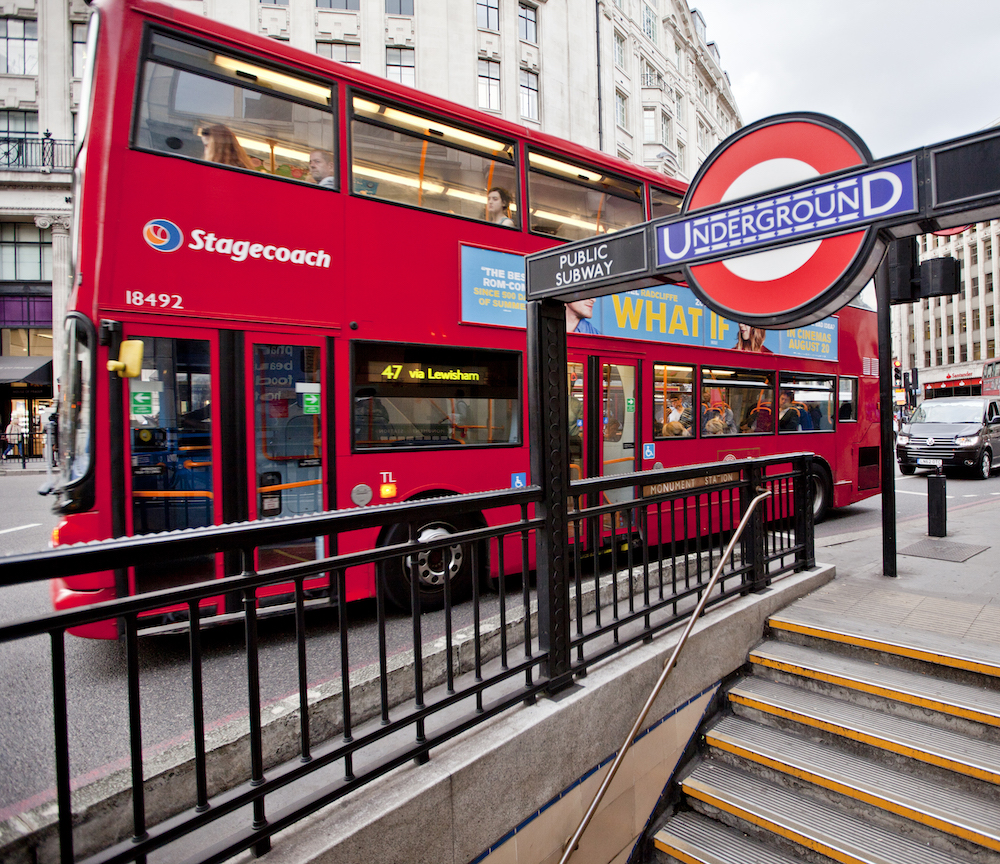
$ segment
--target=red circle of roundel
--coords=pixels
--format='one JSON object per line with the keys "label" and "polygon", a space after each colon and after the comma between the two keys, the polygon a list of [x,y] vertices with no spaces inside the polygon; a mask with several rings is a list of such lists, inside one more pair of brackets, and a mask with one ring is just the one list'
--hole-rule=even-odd
{"label": "red circle of roundel", "polygon": [[[685,212],[718,204],[734,181],[755,165],[774,159],[793,159],[808,164],[821,175],[866,165],[870,161],[867,155],[836,129],[804,118],[762,126],[737,139],[704,167],[685,201]],[[690,266],[690,273],[705,293],[736,315],[763,316],[780,314],[808,303],[826,288],[833,285],[854,261],[866,239],[867,230],[821,240],[818,250],[801,266],[784,276],[764,281],[743,279],[720,262]]]}

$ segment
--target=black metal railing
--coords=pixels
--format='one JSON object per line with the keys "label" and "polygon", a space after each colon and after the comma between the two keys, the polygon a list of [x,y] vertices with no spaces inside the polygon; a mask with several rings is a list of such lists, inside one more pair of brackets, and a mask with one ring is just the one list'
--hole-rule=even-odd
{"label": "black metal railing", "polygon": [[[0,625],[0,644],[43,638],[49,645],[57,816],[34,812],[30,824],[40,824],[30,842],[40,847],[57,837],[62,862],[137,862],[162,849],[174,860],[221,861],[247,849],[266,852],[272,835],[409,760],[427,761],[436,747],[489,718],[567,684],[556,657],[570,657],[571,676],[586,674],[589,666],[676,624],[696,604],[727,541],[759,487],[773,492],[772,501],[758,510],[708,602],[712,604],[762,588],[780,574],[813,566],[810,454],[661,470],[574,482],[566,525],[570,572],[558,603],[536,602],[550,594],[549,565],[538,562],[537,599],[531,577],[541,495],[539,487],[451,497],[108,541],[0,559],[0,586],[106,571],[124,573],[136,565],[213,556],[238,564],[227,578],[129,597]],[[110,620],[116,622],[126,654],[123,673],[129,732],[129,777],[118,803],[74,814],[72,755],[81,744],[80,713],[67,682],[67,632]],[[187,632],[191,751],[188,768],[157,771],[144,749],[142,712],[156,702],[144,688],[139,635],[173,609],[170,628]],[[248,730],[236,752],[208,746],[203,637],[205,626],[238,617],[244,631]],[[261,617],[281,608],[260,603],[258,591],[281,585],[294,618],[297,697],[293,754],[273,742],[289,722],[267,724],[261,684],[259,627]],[[442,613],[422,614],[417,565],[422,555],[449,557],[458,545],[471,559],[473,573],[495,571],[495,595],[485,595],[479,578],[472,579],[470,602],[461,602],[445,579]],[[351,631],[356,612],[346,600],[348,583],[370,567],[375,567],[377,658],[361,671]],[[323,626],[338,631],[336,657],[320,661],[333,684],[330,699],[309,697],[309,682],[315,673],[305,611],[315,601],[337,611]],[[316,536],[327,538],[332,555],[256,571],[257,550]],[[388,568],[408,568],[411,614],[393,616],[386,608]],[[202,606],[221,592],[236,600],[227,616],[208,617]],[[446,534],[421,531],[422,525],[463,524],[464,530]],[[401,668],[389,660],[408,650],[413,663]],[[376,528],[383,539],[408,535],[409,541],[374,544]],[[408,526],[405,535],[384,532],[387,526]],[[554,620],[570,609],[571,627]],[[368,684],[363,701],[355,684],[364,679]]]}
{"label": "black metal railing", "polygon": [[45,136],[25,136],[0,137],[0,170],[16,170],[37,171],[41,170],[60,171],[72,171],[74,158],[74,142],[70,140],[60,140]]}
{"label": "black metal railing", "polygon": [[3,434],[2,459],[0,467],[9,466],[19,466],[25,469],[29,463],[40,464],[42,468],[47,464],[55,465],[54,456],[51,447],[47,447],[46,432],[23,433],[12,434]]}

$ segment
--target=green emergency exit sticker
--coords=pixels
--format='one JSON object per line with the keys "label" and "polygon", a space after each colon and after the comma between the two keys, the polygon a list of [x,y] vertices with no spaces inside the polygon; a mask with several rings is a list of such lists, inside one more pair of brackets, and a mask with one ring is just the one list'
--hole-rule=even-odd
{"label": "green emergency exit sticker", "polygon": [[635,413],[635,398],[626,398],[626,413]]}
{"label": "green emergency exit sticker", "polygon": [[130,412],[132,416],[149,415],[153,414],[152,405],[152,392],[131,392],[131,405]]}
{"label": "green emergency exit sticker", "polygon": [[320,393],[303,393],[303,414],[320,414]]}

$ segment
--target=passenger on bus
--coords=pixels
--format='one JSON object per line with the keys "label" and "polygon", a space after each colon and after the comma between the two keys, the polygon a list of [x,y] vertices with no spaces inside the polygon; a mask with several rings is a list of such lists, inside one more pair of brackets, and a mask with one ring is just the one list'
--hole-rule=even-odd
{"label": "passenger on bus", "polygon": [[769,354],[773,352],[764,345],[766,333],[763,329],[739,322],[737,343],[734,347],[735,350]]}
{"label": "passenger on bus", "polygon": [[680,423],[685,431],[689,430],[692,424],[692,413],[691,408],[681,393],[674,393],[669,396],[670,406],[670,410],[667,417],[667,423]]}
{"label": "passenger on bus", "polygon": [[323,188],[336,189],[335,170],[335,165],[332,154],[328,151],[316,149],[310,153],[309,172],[315,182]]}
{"label": "passenger on bus", "polygon": [[[701,419],[700,424],[702,433],[711,435],[722,434],[738,434],[739,430],[736,424],[732,409],[719,397],[713,399],[712,388],[703,388],[702,393]],[[713,420],[718,420],[720,423],[710,423]]]}
{"label": "passenger on bus", "polygon": [[779,396],[779,431],[796,431],[800,429],[800,418],[799,411],[793,404],[794,396],[791,390],[781,390]]}
{"label": "passenger on bus", "polygon": [[510,217],[510,207],[513,202],[513,197],[511,193],[502,187],[497,186],[490,189],[487,196],[487,216],[490,222],[508,227],[515,227],[515,223]]}
{"label": "passenger on bus", "polygon": [[201,128],[199,133],[204,143],[204,159],[211,162],[254,170],[254,165],[233,132],[226,125],[216,124]]}
{"label": "passenger on bus", "polygon": [[583,300],[566,303],[567,332],[583,334],[597,334],[601,332],[590,322],[593,315],[594,299],[590,298]]}

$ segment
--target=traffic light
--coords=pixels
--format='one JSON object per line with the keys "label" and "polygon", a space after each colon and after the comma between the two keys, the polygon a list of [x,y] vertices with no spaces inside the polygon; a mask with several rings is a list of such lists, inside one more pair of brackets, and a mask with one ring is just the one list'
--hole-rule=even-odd
{"label": "traffic light", "polygon": [[902,376],[901,363],[898,359],[893,361],[894,380],[895,386],[898,387],[902,386]]}

